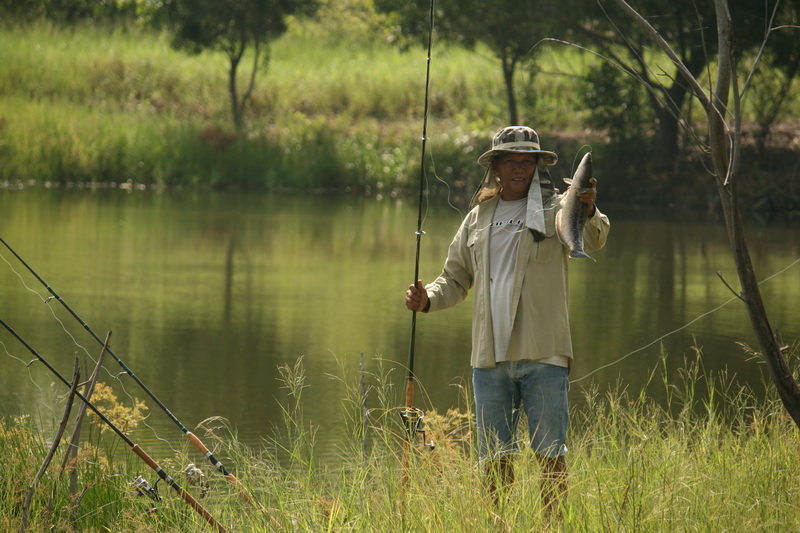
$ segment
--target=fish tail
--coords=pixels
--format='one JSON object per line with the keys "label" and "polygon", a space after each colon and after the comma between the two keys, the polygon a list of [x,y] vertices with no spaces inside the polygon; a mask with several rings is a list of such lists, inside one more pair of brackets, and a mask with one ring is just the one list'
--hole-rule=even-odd
{"label": "fish tail", "polygon": [[585,251],[576,250],[572,250],[569,254],[570,259],[571,258],[586,258],[591,259],[591,260],[596,262],[596,260],[589,255],[584,252]]}

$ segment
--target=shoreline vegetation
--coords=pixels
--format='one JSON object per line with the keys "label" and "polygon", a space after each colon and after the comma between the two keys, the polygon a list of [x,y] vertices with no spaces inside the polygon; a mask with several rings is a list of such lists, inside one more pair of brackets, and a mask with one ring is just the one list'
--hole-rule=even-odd
{"label": "shoreline vegetation", "polygon": [[[518,455],[518,481],[497,507],[487,497],[473,444],[474,425],[467,389],[461,410],[426,413],[425,425],[437,448],[412,452],[406,484],[402,466],[403,430],[396,412],[398,395],[387,375],[368,375],[370,411],[364,427],[359,377],[343,368],[339,377],[349,391],[341,404],[343,445],[337,465],[322,464],[315,455],[314,419],[304,412],[302,397],[307,388],[302,362],[282,368],[284,421],[258,450],[243,446],[223,419],[210,418],[195,429],[248,490],[255,504],[251,505],[183,440],[172,456],[153,458],[231,531],[510,531],[786,531],[800,523],[800,434],[769,385],[764,398],[739,385],[733,376],[706,374],[697,348],[697,359],[686,361],[677,382],[669,382],[663,366],[654,368],[641,392],[622,386],[603,396],[591,387],[582,391],[586,405],[572,411],[569,461],[570,490],[559,516],[545,514],[539,505],[539,470],[530,452]],[[269,70],[259,83],[243,134],[230,129],[223,60],[212,55],[189,56],[170,50],[166,36],[131,30],[84,27],[68,30],[37,22],[25,27],[6,27],[0,35],[0,186],[153,188],[270,191],[286,189],[392,197],[407,194],[418,182],[424,67],[423,53],[333,41],[324,45],[301,32],[276,41]],[[160,502],[139,494],[131,482],[141,474],[155,484],[156,475],[93,418],[88,425],[77,457],[75,485],[58,468],[67,450],[64,442],[33,493],[28,520],[29,531],[207,531],[209,525],[164,483],[158,483]],[[432,193],[442,188],[438,176],[467,200],[479,177],[474,161],[503,121],[505,101],[492,64],[483,56],[444,46],[435,48],[429,125]],[[571,50],[544,53],[533,110],[546,147],[563,155],[559,177],[567,177],[572,158],[588,141],[597,152],[614,153],[602,133],[585,130],[576,80],[588,60]],[[0,531],[20,530],[22,504],[53,439],[27,417],[1,417],[0,428]],[[653,194],[667,185],[642,186],[636,163],[608,156],[603,192],[611,198],[635,184]],[[670,192],[671,202],[678,203],[692,190],[701,206],[716,194],[705,176],[684,180]],[[204,471],[210,487],[192,486],[181,472],[191,460]],[[783,162],[798,157],[793,130],[785,127]],[[118,399],[109,398],[108,412],[135,417]],[[664,388],[667,404],[654,403],[647,390]],[[771,179],[760,174],[749,186],[754,194]],[[799,346],[795,342],[786,355],[796,369]]]}
{"label": "shoreline vegetation", "polygon": [[[703,368],[701,350],[695,349],[696,360],[686,360],[677,382],[666,381],[666,355],[649,376],[648,384],[638,393],[621,387],[602,396],[595,388],[583,389],[587,407],[572,413],[569,456],[570,488],[559,513],[546,513],[540,506],[538,463],[529,450],[514,457],[519,474],[515,484],[496,506],[482,489],[483,477],[473,446],[474,422],[469,409],[425,413],[426,436],[436,441],[436,449],[412,449],[404,483],[403,434],[388,376],[370,375],[368,424],[364,424],[359,377],[342,367],[340,376],[348,391],[341,404],[343,443],[336,465],[315,461],[315,425],[303,409],[302,394],[308,394],[302,361],[282,368],[284,422],[259,450],[242,446],[223,419],[204,420],[195,431],[230,468],[249,494],[253,505],[246,503],[236,487],[206,463],[196,462],[205,473],[205,482],[195,486],[183,475],[184,465],[200,455],[183,440],[173,457],[153,457],[168,473],[230,531],[675,531],[787,531],[800,522],[800,469],[796,468],[800,434],[773,393],[759,398],[726,374],[708,375]],[[76,463],[76,482],[70,495],[68,476],[57,468],[67,446],[62,442],[48,471],[34,493],[28,519],[31,531],[204,531],[210,528],[166,483],[155,483],[159,502],[137,492],[133,482],[140,475],[153,486],[155,475],[94,418],[90,418]],[[21,502],[51,442],[26,417],[0,419],[1,478],[0,527],[5,531],[19,530]],[[133,412],[106,395],[103,405],[117,422],[134,428]],[[659,406],[647,396],[647,387],[665,387],[667,403]],[[469,405],[469,391],[464,390],[464,405]],[[129,434],[135,442],[137,429]]]}
{"label": "shoreline vegetation", "polygon": [[[63,29],[43,21],[20,26],[7,24],[0,37],[0,169],[0,188],[81,184],[150,188],[268,191],[288,190],[391,197],[413,194],[419,182],[425,57],[423,48],[402,51],[388,43],[351,41],[295,29],[273,43],[269,67],[258,79],[243,131],[237,132],[231,124],[224,57],[208,53],[190,55],[171,49],[168,36],[133,28],[76,27]],[[606,198],[625,198],[638,203],[708,208],[717,194],[696,150],[689,147],[677,157],[673,176],[642,176],[647,166],[645,144],[610,142],[607,132],[589,130],[581,77],[594,59],[571,48],[552,46],[540,54],[538,73],[529,91],[523,72],[520,77],[523,120],[537,127],[547,148],[562,155],[555,180],[568,177],[581,152],[592,149]],[[505,124],[505,100],[497,66],[486,55],[439,43],[433,51],[426,171],[431,194],[449,193],[466,203],[482,175],[474,160],[489,145],[491,133]],[[797,173],[797,122],[800,115],[800,98],[787,107],[789,115],[774,131],[768,155],[743,154],[743,164],[753,168],[741,189],[752,204],[768,204],[762,197]]]}

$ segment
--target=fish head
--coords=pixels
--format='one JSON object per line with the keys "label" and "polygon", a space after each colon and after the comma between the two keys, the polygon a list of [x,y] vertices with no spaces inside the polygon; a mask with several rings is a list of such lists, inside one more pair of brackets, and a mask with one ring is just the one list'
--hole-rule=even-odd
{"label": "fish head", "polygon": [[587,152],[582,159],[573,177],[573,181],[576,181],[583,186],[588,186],[589,179],[591,179],[593,175],[593,158],[591,152]]}
{"label": "fish head", "polygon": [[583,157],[574,174],[572,179],[564,179],[564,182],[578,190],[592,186],[588,181],[593,177],[592,152],[587,152]]}

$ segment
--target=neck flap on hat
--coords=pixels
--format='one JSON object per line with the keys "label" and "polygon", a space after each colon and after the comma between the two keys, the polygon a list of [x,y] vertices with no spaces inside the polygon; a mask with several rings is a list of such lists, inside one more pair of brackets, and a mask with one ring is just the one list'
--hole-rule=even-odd
{"label": "neck flap on hat", "polygon": [[534,173],[532,181],[528,191],[526,221],[526,227],[542,234],[545,234],[545,227],[544,210],[539,173],[538,166]]}

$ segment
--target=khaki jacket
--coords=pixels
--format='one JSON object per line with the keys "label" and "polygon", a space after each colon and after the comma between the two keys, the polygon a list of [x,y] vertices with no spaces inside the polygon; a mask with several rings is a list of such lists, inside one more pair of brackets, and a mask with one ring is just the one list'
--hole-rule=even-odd
{"label": "khaki jacket", "polygon": [[[573,356],[568,313],[568,250],[555,235],[555,212],[561,208],[563,195],[555,195],[545,201],[547,238],[536,243],[530,231],[521,231],[516,263],[512,315],[514,319],[506,360],[510,361],[527,359],[538,360],[558,356],[567,357],[571,364]],[[490,310],[488,265],[490,225],[500,196],[477,205],[464,219],[450,246],[442,272],[438,278],[426,286],[431,312],[446,309],[464,300],[470,288],[475,287],[472,326],[472,343],[471,366],[481,368],[495,367],[495,359],[492,320]],[[604,246],[610,226],[608,218],[598,210],[587,220],[584,232],[584,245],[587,250],[597,250]]]}

